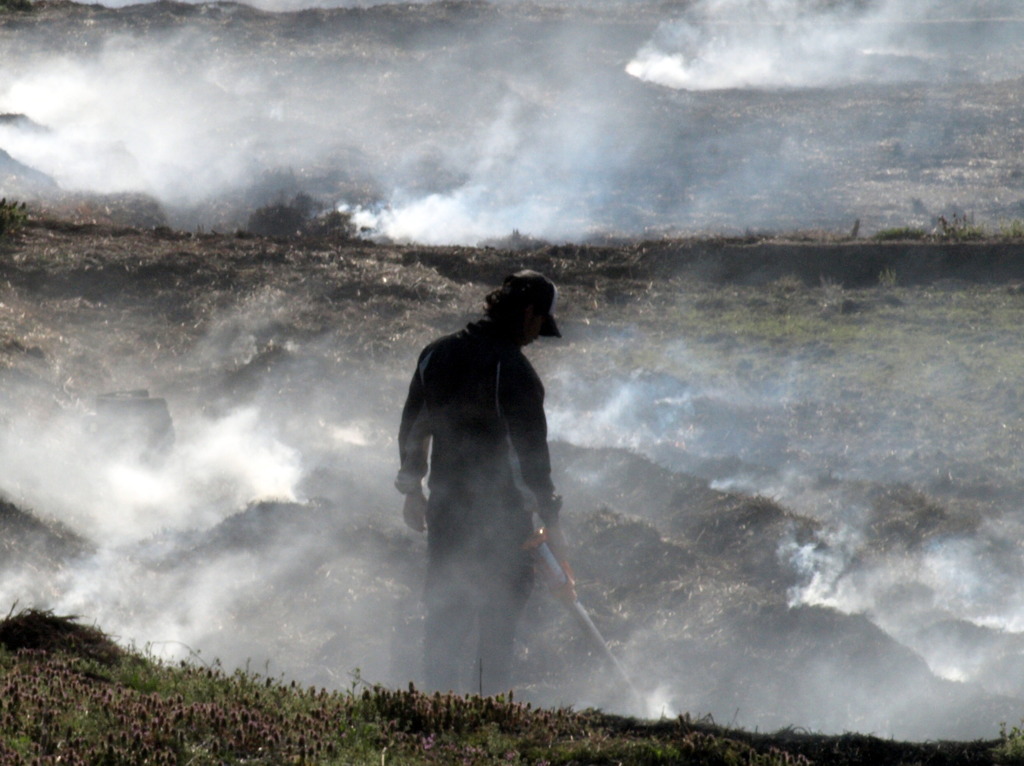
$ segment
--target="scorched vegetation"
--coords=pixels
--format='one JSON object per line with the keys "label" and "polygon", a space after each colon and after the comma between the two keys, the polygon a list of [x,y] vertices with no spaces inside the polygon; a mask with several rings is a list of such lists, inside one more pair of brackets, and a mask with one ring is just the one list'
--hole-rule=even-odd
{"label": "scorched vegetation", "polygon": [[[1015,526],[1022,436],[1015,383],[1022,375],[1023,270],[1014,244],[756,239],[655,241],[604,247],[565,245],[512,250],[373,244],[333,233],[282,238],[76,224],[34,216],[0,244],[0,344],[5,504],[0,506],[3,586],[10,599],[98,619],[125,644],[179,640],[223,661],[224,672],[197,660],[170,666],[130,652],[104,660],[74,647],[5,640],[4,683],[18,683],[18,700],[50,695],[3,728],[12,759],[54,758],[123,743],[122,732],[182,763],[307,760],[385,762],[714,763],[780,762],[805,757],[816,763],[991,763],[1000,725],[1020,721],[1020,634],[982,627],[968,619],[1016,586]],[[625,712],[603,666],[556,606],[539,593],[526,619],[515,701],[428,696],[407,688],[417,672],[422,539],[402,528],[393,488],[393,422],[418,347],[474,315],[486,287],[524,266],[548,272],[563,289],[563,341],[530,350],[549,387],[554,459],[582,600],[648,701],[644,722],[590,711]],[[233,423],[240,408],[263,426],[226,452],[247,457],[272,432],[289,448],[275,453],[286,465],[301,452],[307,466],[294,475],[296,502],[217,494],[241,482],[212,472],[195,497],[111,513],[107,494],[98,503],[116,528],[75,513],[109,471],[94,431],[79,429],[98,393],[144,387],[166,398],[180,437],[166,465],[130,466],[153,487],[185,485],[214,458],[189,462],[188,433]],[[908,573],[950,572],[949,550],[962,570],[981,560],[1004,589],[936,592],[933,581],[906,582]],[[66,466],[70,513],[47,493],[53,465]],[[866,605],[841,603],[848,581],[863,588]],[[249,659],[272,679],[233,672]],[[140,529],[114,545],[106,537],[133,523]],[[186,503],[218,512],[174,517]],[[355,667],[373,683],[349,687]],[[1010,727],[1003,743],[1011,755],[1019,738]],[[193,726],[167,726],[178,715],[193,715]],[[856,535],[833,534],[841,522],[856,524]],[[770,737],[748,734],[801,726]],[[120,719],[108,710],[145,711]]]}

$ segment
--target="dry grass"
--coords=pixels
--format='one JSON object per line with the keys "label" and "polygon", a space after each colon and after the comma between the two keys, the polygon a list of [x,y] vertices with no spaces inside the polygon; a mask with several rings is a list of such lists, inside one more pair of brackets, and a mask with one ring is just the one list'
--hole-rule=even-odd
{"label": "dry grass", "polygon": [[74,616],[58,616],[48,611],[28,609],[14,613],[14,609],[0,624],[0,644],[11,652],[32,651],[50,654],[65,653],[81,657],[111,666],[124,656],[123,650],[99,629],[82,625]]}

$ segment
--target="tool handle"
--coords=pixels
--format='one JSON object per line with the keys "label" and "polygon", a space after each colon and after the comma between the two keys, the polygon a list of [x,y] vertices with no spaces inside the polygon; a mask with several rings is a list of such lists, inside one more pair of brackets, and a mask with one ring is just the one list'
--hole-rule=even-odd
{"label": "tool handle", "polygon": [[567,561],[562,560],[557,557],[548,542],[546,529],[541,528],[524,544],[524,549],[532,550],[534,556],[536,568],[541,574],[551,592],[559,598],[569,603],[576,601],[575,580],[572,570]]}

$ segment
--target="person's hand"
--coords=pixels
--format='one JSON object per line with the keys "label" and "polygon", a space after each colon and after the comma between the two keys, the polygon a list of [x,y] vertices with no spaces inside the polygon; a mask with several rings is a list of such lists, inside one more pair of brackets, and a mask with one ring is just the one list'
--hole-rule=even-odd
{"label": "person's hand", "polygon": [[406,525],[415,531],[423,533],[426,529],[426,515],[427,501],[422,492],[415,492],[406,494],[403,509],[403,518]]}

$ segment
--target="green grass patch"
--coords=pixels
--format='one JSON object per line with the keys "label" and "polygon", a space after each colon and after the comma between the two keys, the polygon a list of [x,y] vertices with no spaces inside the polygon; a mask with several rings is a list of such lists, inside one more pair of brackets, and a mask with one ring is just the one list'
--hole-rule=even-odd
{"label": "green grass patch", "polygon": [[[8,202],[5,198],[0,199],[0,237],[16,230],[25,224],[27,220],[26,204],[14,201]],[[0,0],[0,9],[2,9],[4,0]]]}
{"label": "green grass patch", "polygon": [[[0,620],[0,631],[22,647],[15,651],[0,643],[0,763],[210,764],[463,764],[467,766],[587,764],[750,764],[772,766],[808,763],[805,759],[770,746],[759,748],[717,732],[699,729],[686,718],[660,723],[656,734],[640,725],[629,731],[614,731],[614,719],[595,712],[532,708],[509,697],[484,697],[422,692],[412,687],[397,690],[355,682],[349,690],[335,691],[304,687],[242,671],[229,674],[218,668],[186,662],[171,665],[132,651],[82,654],[69,649],[86,646],[77,633],[94,640],[98,631],[48,613],[32,612]],[[65,649],[31,648],[31,644]]]}
{"label": "green grass patch", "polygon": [[988,240],[1002,240],[1011,241],[1024,239],[1024,220],[1016,219],[1000,223],[994,231],[990,231],[980,224],[975,224],[970,217],[954,215],[950,218],[940,217],[934,231],[930,232],[923,228],[911,226],[901,226],[888,228],[877,231],[871,238],[878,242],[923,241],[973,242]]}
{"label": "green grass patch", "polygon": [[1000,742],[992,751],[995,764],[1011,766],[1024,764],[1024,731],[1021,727],[1015,726],[1008,728],[1004,722],[1000,727]]}
{"label": "green grass patch", "polygon": [[895,227],[878,231],[873,235],[873,239],[883,242],[890,241],[923,240],[927,235],[926,231],[922,228],[910,227]]}
{"label": "green grass patch", "polygon": [[[869,392],[849,406],[865,413],[892,409],[896,419],[905,417],[943,431],[920,436],[966,447],[966,439],[990,439],[984,454],[1007,453],[1015,445],[1019,382],[1024,376],[1024,339],[1018,330],[1024,318],[1024,296],[1001,285],[977,286],[955,290],[900,286],[846,289],[831,285],[785,290],[772,286],[703,288],[700,294],[669,295],[651,311],[654,320],[643,329],[650,342],[640,347],[624,334],[622,344],[608,343],[608,367],[638,369],[671,375],[706,390],[766,392],[784,390],[788,396],[837,403],[858,392]],[[945,413],[941,419],[916,418],[905,410],[908,401]]]}
{"label": "green grass patch", "polygon": [[1024,239],[1024,220],[1018,219],[1002,223],[999,229],[1000,236],[1005,239]]}

